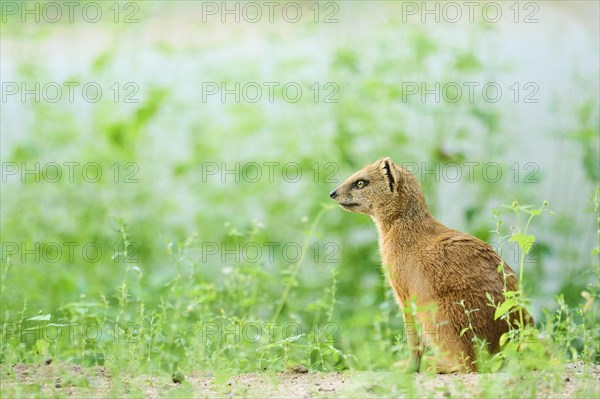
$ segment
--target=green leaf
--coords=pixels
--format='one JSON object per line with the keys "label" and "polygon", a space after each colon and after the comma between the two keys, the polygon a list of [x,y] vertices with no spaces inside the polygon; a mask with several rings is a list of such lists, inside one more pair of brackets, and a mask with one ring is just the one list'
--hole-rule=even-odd
{"label": "green leaf", "polygon": [[299,334],[299,335],[288,337],[280,341],[281,344],[291,343],[295,342],[305,335],[306,334]]}
{"label": "green leaf", "polygon": [[531,235],[528,235],[520,233],[516,233],[515,232],[509,240],[509,241],[514,242],[516,242],[519,246],[525,253],[526,254],[529,252],[532,247],[534,242],[535,242],[535,236]]}
{"label": "green leaf", "polygon": [[467,330],[468,332],[469,328],[470,327],[465,327],[467,328],[463,328],[460,332],[460,336],[462,337]]}
{"label": "green leaf", "polygon": [[502,347],[507,341],[509,337],[508,333],[503,333],[500,338],[499,341],[499,345]]}
{"label": "green leaf", "polygon": [[491,367],[491,372],[494,373],[498,371],[501,367],[503,363],[501,359],[497,359],[499,360],[494,361]]}
{"label": "green leaf", "polygon": [[497,308],[496,309],[494,317],[495,321],[496,320],[502,316],[510,311],[510,309],[514,307],[517,301],[513,298],[509,298],[511,299],[508,299]]}
{"label": "green leaf", "polygon": [[51,314],[48,314],[44,315],[40,315],[29,318],[28,321],[46,321],[50,320],[51,316]]}

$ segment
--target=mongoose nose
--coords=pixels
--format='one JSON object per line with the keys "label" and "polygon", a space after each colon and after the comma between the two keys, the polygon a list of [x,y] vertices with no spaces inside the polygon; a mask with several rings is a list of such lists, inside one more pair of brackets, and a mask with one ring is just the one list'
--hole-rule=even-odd
{"label": "mongoose nose", "polygon": [[337,190],[332,190],[334,191],[330,192],[330,198],[334,199],[337,195]]}

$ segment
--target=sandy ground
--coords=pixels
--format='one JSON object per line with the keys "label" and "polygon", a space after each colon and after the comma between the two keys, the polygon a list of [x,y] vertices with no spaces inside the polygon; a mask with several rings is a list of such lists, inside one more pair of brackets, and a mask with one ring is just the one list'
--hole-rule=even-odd
{"label": "sandy ground", "polygon": [[491,374],[433,375],[403,375],[386,372],[335,372],[325,373],[309,372],[301,366],[282,373],[244,374],[231,376],[223,375],[216,376],[210,372],[195,372],[184,378],[182,383],[174,383],[172,376],[133,375],[114,377],[103,367],[84,368],[67,362],[31,365],[19,364],[12,366],[4,365],[0,367],[1,377],[1,397],[140,397],[157,398],[161,397],[288,398],[324,398],[433,397],[441,398],[458,397],[514,397],[518,392],[520,397],[600,397],[600,365],[585,366],[581,363],[571,364],[561,373],[537,372],[530,380],[501,373]]}

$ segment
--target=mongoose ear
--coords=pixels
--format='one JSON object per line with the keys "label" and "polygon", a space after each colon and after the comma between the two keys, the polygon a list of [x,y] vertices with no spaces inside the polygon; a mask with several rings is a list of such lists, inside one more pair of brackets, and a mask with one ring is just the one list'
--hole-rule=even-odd
{"label": "mongoose ear", "polygon": [[390,157],[386,157],[376,161],[379,166],[381,171],[384,175],[388,182],[391,193],[392,192],[396,191],[400,180],[400,174],[398,170],[393,162]]}

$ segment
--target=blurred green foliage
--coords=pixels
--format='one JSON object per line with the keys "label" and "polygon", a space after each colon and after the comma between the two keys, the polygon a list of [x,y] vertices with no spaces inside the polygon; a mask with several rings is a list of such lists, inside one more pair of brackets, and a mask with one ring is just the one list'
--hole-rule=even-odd
{"label": "blurred green foliage", "polygon": [[[64,254],[54,263],[32,255],[2,255],[2,321],[31,327],[2,342],[1,362],[34,361],[49,355],[88,364],[103,364],[154,371],[184,369],[278,370],[300,362],[317,369],[383,369],[405,355],[401,319],[380,270],[375,230],[368,218],[328,208],[328,192],[350,173],[381,156],[390,155],[397,161],[444,165],[476,160],[474,180],[452,184],[426,179],[422,184],[433,212],[459,222],[456,227],[492,242],[492,208],[514,201],[539,202],[564,190],[556,184],[549,193],[521,179],[491,183],[482,177],[482,164],[497,161],[505,172],[522,156],[525,140],[506,128],[516,104],[466,100],[430,104],[404,92],[403,82],[437,81],[444,82],[492,80],[509,70],[511,65],[478,55],[498,37],[491,27],[475,25],[456,44],[441,31],[403,23],[392,15],[374,24],[364,35],[331,37],[339,28],[300,23],[292,33],[269,29],[244,49],[237,42],[243,34],[235,30],[219,45],[187,39],[175,44],[166,39],[147,42],[140,27],[93,27],[110,31],[108,50],[93,51],[57,73],[34,49],[48,45],[49,26],[40,25],[36,35],[24,28],[2,25],[4,41],[28,40],[20,56],[11,58],[15,81],[99,81],[103,87],[135,82],[137,103],[115,102],[109,90],[98,103],[74,102],[20,104],[14,115],[3,114],[3,161],[24,165],[73,162],[98,164],[103,176],[92,184],[79,173],[53,183],[29,174],[25,181],[2,182],[1,241],[35,249],[54,243],[60,243]],[[580,294],[597,278],[598,259],[577,235],[598,228],[591,200],[588,209],[567,206],[539,226],[534,264],[524,271],[526,293],[539,301],[534,310],[558,307],[563,315],[588,303]],[[557,132],[561,140],[569,140],[581,150],[577,158],[554,160],[577,169],[581,189],[576,196],[587,196],[598,182],[598,96],[590,86],[579,93],[584,101],[563,112],[576,118],[572,131]],[[203,82],[299,82],[306,93],[298,103],[285,101],[278,90],[274,102],[205,101],[202,95]],[[236,181],[234,175],[205,176],[208,163],[229,168],[254,162],[298,163],[303,175],[297,183],[285,180],[278,166],[273,182],[264,176],[258,182]],[[303,258],[291,262],[281,250],[274,251],[274,258],[253,262],[222,254],[204,257],[209,243],[236,249],[248,244],[295,243],[304,249]],[[564,350],[579,353],[591,338],[585,328],[562,335]],[[74,339],[40,340],[39,329],[68,327],[76,322]],[[326,95],[325,84],[332,81],[337,89],[334,103],[315,102],[310,87],[315,81]],[[103,326],[102,338],[86,341],[80,330],[88,322]],[[103,250],[100,261],[86,261],[80,249],[93,242]],[[76,24],[59,27],[65,36],[92,35]],[[255,342],[239,338],[239,331],[249,325],[261,333]],[[214,26],[197,24],[195,35],[209,35]],[[548,314],[549,329],[570,327]],[[64,243],[77,243],[73,259],[68,259]],[[527,138],[526,145],[535,145],[542,131]],[[143,41],[141,46],[124,39],[126,34]],[[269,334],[268,322],[281,323]],[[543,182],[548,172],[543,170],[536,176]],[[553,295],[561,295],[557,306],[552,303]],[[587,353],[587,359],[597,359],[598,353]],[[504,248],[511,257],[515,248]],[[597,318],[586,322],[597,327]]]}

